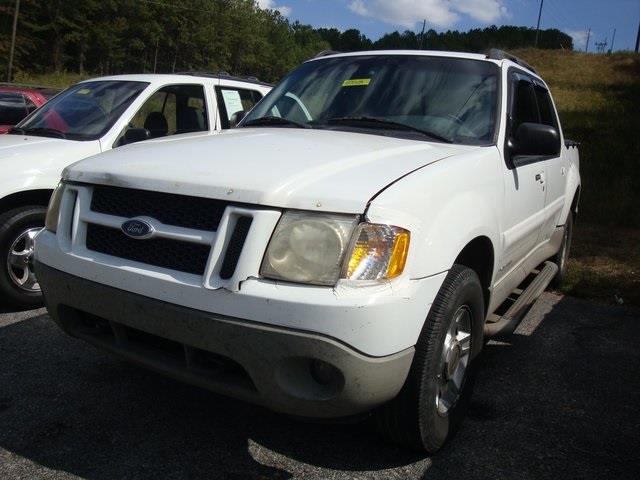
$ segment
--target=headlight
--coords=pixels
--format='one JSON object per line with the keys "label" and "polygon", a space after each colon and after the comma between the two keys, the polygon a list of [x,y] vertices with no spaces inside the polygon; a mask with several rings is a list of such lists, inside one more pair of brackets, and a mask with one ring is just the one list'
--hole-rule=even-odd
{"label": "headlight", "polygon": [[66,185],[61,181],[58,186],[53,193],[50,200],[49,205],[46,216],[45,223],[45,229],[50,231],[56,233],[58,225],[60,210],[61,202]]}
{"label": "headlight", "polygon": [[354,236],[354,241],[351,248],[350,257],[343,271],[343,278],[354,280],[383,280],[395,278],[403,272],[406,262],[410,239],[410,232],[397,226],[363,223],[358,226]]}
{"label": "headlight", "polygon": [[267,278],[310,284],[333,286],[341,278],[372,281],[392,279],[401,274],[405,266],[411,233],[399,227],[367,223],[357,224],[358,220],[357,216],[324,214],[294,211],[284,213],[278,224],[270,241],[260,271],[261,275]]}
{"label": "headlight", "polygon": [[358,216],[348,215],[338,215],[293,211],[289,211],[284,213],[277,226],[269,243],[261,268],[261,275],[268,278],[320,285],[335,285],[340,275],[345,255],[358,220]]}

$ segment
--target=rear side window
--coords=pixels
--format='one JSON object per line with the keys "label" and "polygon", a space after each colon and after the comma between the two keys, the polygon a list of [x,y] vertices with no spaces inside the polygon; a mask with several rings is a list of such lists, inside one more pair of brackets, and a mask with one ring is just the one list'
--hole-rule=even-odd
{"label": "rear side window", "polygon": [[226,129],[230,128],[230,120],[234,114],[242,111],[247,112],[252,109],[254,105],[258,103],[262,98],[262,94],[258,91],[233,87],[224,86],[222,87],[216,87],[216,92],[220,113],[222,128]]}
{"label": "rear side window", "polygon": [[0,125],[15,125],[25,117],[32,110],[29,110],[23,95],[19,93],[0,93]]}

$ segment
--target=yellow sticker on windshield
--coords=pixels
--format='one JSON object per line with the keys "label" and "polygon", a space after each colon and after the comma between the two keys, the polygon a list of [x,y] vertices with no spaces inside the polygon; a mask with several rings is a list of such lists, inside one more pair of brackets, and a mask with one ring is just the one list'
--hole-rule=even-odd
{"label": "yellow sticker on windshield", "polygon": [[84,88],[77,91],[77,93],[81,95],[85,95],[90,93],[92,91],[88,88]]}
{"label": "yellow sticker on windshield", "polygon": [[371,83],[371,78],[364,78],[362,79],[350,79],[343,81],[342,85],[343,87],[360,86],[367,86]]}

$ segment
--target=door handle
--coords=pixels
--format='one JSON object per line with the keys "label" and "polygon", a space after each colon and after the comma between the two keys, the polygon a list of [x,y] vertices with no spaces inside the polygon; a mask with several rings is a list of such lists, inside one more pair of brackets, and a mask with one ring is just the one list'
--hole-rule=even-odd
{"label": "door handle", "polygon": [[535,180],[541,183],[544,183],[544,179],[542,174],[540,173],[539,173],[535,175]]}

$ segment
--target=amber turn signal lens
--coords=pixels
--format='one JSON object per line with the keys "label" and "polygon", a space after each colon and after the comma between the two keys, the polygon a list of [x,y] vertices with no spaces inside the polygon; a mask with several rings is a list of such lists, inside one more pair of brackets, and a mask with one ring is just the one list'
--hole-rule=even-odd
{"label": "amber turn signal lens", "polygon": [[361,223],[354,235],[355,240],[352,245],[348,263],[343,271],[343,278],[354,280],[383,280],[395,278],[403,272],[406,263],[410,241],[410,232],[402,228],[388,225]]}

